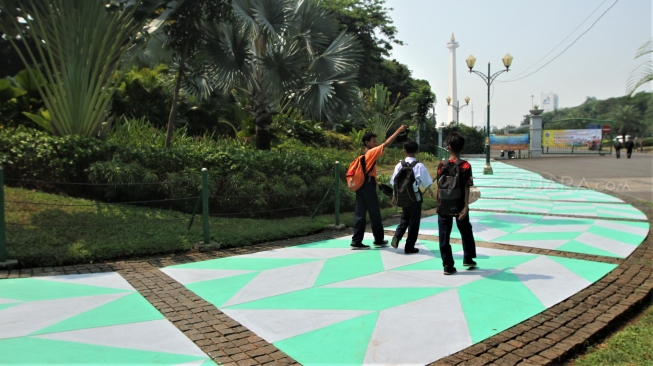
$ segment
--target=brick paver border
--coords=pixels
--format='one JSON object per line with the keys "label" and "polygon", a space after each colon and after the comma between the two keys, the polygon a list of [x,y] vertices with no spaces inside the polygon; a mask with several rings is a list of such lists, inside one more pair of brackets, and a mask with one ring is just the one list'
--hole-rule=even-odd
{"label": "brick paver border", "polygon": [[[648,302],[653,292],[653,238],[651,234],[627,259],[622,259],[482,242],[477,242],[479,246],[619,264],[613,271],[589,287],[526,321],[466,349],[437,361],[432,365],[545,365],[558,364],[585,349],[588,345],[605,336]],[[227,365],[296,365],[296,361],[227,316],[214,306],[193,293],[158,269],[171,265],[245,254],[302,244],[350,235],[350,230],[328,231],[309,236],[237,248],[220,249],[208,252],[161,256],[95,264],[9,270],[0,270],[0,279],[117,271],[155,307],[215,361]],[[646,214],[653,227],[653,207],[625,196],[620,197]],[[399,221],[397,216],[387,219],[384,225],[394,225]],[[424,216],[436,214],[431,210],[424,212]],[[435,239],[429,236],[419,236],[424,239]]]}

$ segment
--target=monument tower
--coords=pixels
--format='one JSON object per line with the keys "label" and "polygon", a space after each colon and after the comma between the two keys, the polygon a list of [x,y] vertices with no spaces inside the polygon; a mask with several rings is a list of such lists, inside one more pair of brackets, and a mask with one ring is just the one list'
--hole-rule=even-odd
{"label": "monument tower", "polygon": [[[450,58],[449,81],[449,97],[451,97],[451,105],[457,106],[457,87],[456,64],[456,50],[459,46],[458,42],[456,42],[453,32],[452,33],[450,41],[446,46],[450,51]],[[446,122],[447,124],[452,121],[459,122],[456,119],[456,115],[454,112],[453,108],[448,108],[447,120]]]}

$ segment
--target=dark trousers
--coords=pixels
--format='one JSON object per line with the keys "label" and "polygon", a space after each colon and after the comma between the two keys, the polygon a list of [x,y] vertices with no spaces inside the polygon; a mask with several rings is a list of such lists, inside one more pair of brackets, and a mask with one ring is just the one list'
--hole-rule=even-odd
{"label": "dark trousers", "polygon": [[408,234],[405,246],[405,251],[413,249],[417,240],[421,219],[422,203],[418,202],[402,208],[402,214],[400,223],[397,228],[394,235],[398,240],[402,239],[407,229],[408,230]]}
{"label": "dark trousers", "polygon": [[620,150],[621,150],[620,148],[616,148],[615,150],[616,154],[616,158],[619,159],[620,157]]}
{"label": "dark trousers", "polygon": [[352,243],[358,244],[362,242],[365,233],[366,223],[366,214],[369,212],[373,234],[376,242],[382,242],[384,239],[384,232],[378,198],[376,181],[373,177],[369,177],[365,182],[361,188],[356,191],[356,199],[354,228],[354,233],[352,239]]}
{"label": "dark trousers", "polygon": [[632,154],[633,149],[631,148],[627,148],[627,158],[630,159]]}
{"label": "dark trousers", "polygon": [[[443,266],[453,266],[454,264],[452,249],[450,243],[450,236],[454,217],[441,215],[438,215],[439,235],[439,243],[443,264]],[[476,258],[476,247],[468,212],[468,214],[462,220],[455,217],[457,226],[461,234],[463,249],[465,258]]]}

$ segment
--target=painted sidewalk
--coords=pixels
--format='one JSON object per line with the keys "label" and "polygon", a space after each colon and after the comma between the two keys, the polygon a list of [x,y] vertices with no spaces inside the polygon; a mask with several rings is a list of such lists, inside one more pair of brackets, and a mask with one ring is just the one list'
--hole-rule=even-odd
{"label": "painted sidewalk", "polygon": [[[418,242],[419,255],[404,255],[402,249],[386,248],[379,250],[352,251],[349,247],[351,237],[336,239],[252,254],[168,267],[162,271],[304,365],[330,365],[427,364],[468,347],[517,324],[560,302],[596,281],[613,269],[615,265],[548,256],[534,255],[478,247],[479,269],[465,271],[460,265],[463,256],[455,255],[461,271],[452,277],[443,275],[438,243],[427,241]],[[461,251],[461,246],[454,245],[454,251]]]}
{"label": "painted sidewalk", "polygon": [[[650,228],[647,218],[641,211],[617,198],[604,193],[587,189],[575,189],[542,178],[536,179],[509,179],[508,176],[519,177],[534,173],[496,161],[492,163],[495,173],[503,171],[505,175],[501,179],[482,175],[483,161],[475,159],[471,161],[474,177],[474,183],[480,191],[480,199],[470,204],[470,217],[474,234],[476,240],[495,243],[621,258],[626,258],[640,245],[647,236]],[[438,236],[439,232],[437,215],[421,219],[420,234]],[[461,239],[457,227],[452,230],[451,238]],[[394,230],[396,226],[386,227],[386,230]],[[554,215],[576,216],[579,218],[558,216]]]}
{"label": "painted sidewalk", "polygon": [[216,365],[196,345],[162,315],[124,279],[118,273],[100,273],[96,274],[71,275],[0,280],[0,364],[33,365],[90,365],[105,364],[128,365],[164,365],[195,366]]}

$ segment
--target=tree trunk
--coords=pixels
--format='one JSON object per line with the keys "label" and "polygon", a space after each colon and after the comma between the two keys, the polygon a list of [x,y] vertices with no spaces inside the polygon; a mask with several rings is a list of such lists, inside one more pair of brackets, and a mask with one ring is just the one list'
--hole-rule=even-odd
{"label": "tree trunk", "polygon": [[256,150],[271,150],[271,137],[270,128],[272,121],[272,115],[269,113],[267,113],[262,116],[258,116],[255,118],[256,130]]}
{"label": "tree trunk", "polygon": [[185,61],[187,57],[188,45],[187,43],[182,52],[176,83],[174,91],[171,109],[167,126],[167,130],[165,142],[164,147],[169,149],[172,136],[174,129],[175,120],[177,109],[180,89],[185,65]]}

